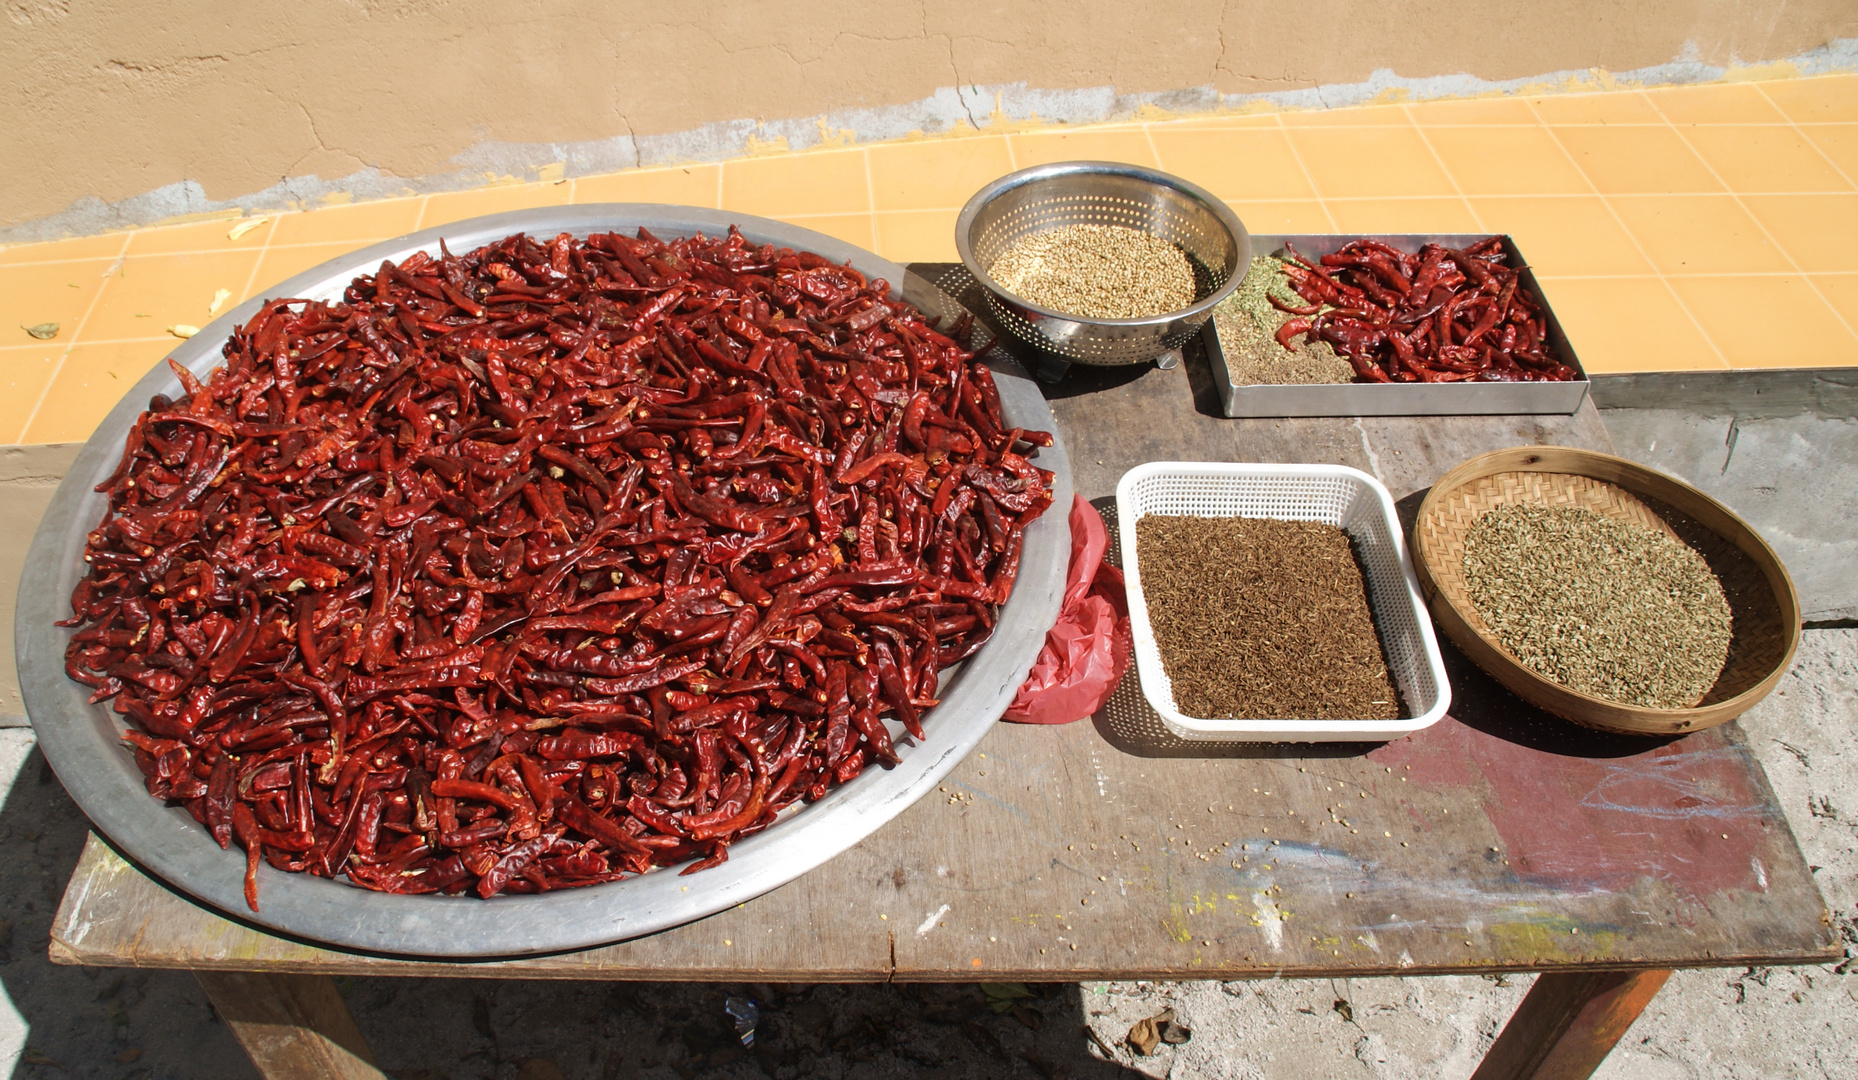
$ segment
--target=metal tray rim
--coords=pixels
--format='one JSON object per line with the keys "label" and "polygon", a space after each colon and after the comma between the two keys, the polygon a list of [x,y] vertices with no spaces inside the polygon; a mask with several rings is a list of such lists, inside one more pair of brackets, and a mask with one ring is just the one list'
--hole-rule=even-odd
{"label": "metal tray rim", "polygon": [[[243,903],[243,852],[220,850],[184,809],[155,803],[118,739],[119,720],[63,674],[63,649],[72,631],[52,624],[67,615],[86,534],[103,515],[106,500],[90,489],[116,466],[127,431],[152,393],[178,393],[179,379],[162,364],[137,381],[89,439],[55,494],[30,547],[16,607],[16,653],[26,707],[45,757],[85,814],[128,856],[172,885],[231,917],[289,936],[362,952],[429,957],[496,958],[581,949],[646,935],[725,910],[774,889],[852,847],[933,789],[989,731],[1027,675],[1060,606],[1070,543],[1066,510],[1072,498],[1071,472],[1062,437],[1039,390],[1000,349],[993,352],[1004,408],[1015,425],[1052,431],[1058,442],[1038,457],[1054,474],[1054,511],[1027,529],[1020,574],[991,640],[949,679],[921,746],[900,746],[904,762],[891,770],[872,770],[766,831],[733,846],[729,863],[684,879],[673,868],[586,889],[487,900],[387,895],[334,881],[260,866],[260,912],[250,912]],[[172,352],[172,357],[202,377],[219,362],[220,344],[270,296],[337,295],[355,274],[421,250],[436,251],[440,239],[469,249],[520,231],[586,233],[644,226],[662,235],[720,234],[733,224],[754,240],[814,251],[892,284],[892,291],[931,312],[951,316],[963,309],[928,282],[880,256],[811,230],[764,218],[690,207],[615,203],[511,211],[440,226],[360,249],[290,278],[232,309]]]}

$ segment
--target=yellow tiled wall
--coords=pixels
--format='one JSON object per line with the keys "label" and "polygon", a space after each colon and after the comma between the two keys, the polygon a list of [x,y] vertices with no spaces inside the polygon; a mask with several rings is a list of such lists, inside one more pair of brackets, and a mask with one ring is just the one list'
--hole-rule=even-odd
{"label": "yellow tiled wall", "polygon": [[[83,440],[129,385],[173,347],[170,324],[205,325],[217,290],[229,292],[228,306],[353,248],[451,221],[522,207],[616,201],[680,203],[784,219],[903,261],[954,259],[954,217],[973,190],[1010,170],[1042,162],[1086,158],[1149,164],[1194,180],[1229,202],[1253,232],[1509,232],[1533,264],[1584,365],[1593,373],[1858,365],[1858,75],[1540,97],[1506,97],[1158,121],[1068,129],[1042,128],[865,146],[491,188],[275,215],[234,239],[224,219],[0,249],[0,443]],[[41,342],[14,328],[58,322],[57,338]]]}

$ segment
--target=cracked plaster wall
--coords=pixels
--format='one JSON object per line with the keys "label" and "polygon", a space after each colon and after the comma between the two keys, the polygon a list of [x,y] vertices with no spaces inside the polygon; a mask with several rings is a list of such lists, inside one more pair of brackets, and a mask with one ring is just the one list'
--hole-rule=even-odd
{"label": "cracked plaster wall", "polygon": [[1540,77],[1652,69],[1648,82],[1719,77],[1722,68],[1796,57],[1858,33],[1858,9],[1846,0],[1646,0],[1628,5],[1591,0],[1467,4],[1457,0],[1308,0],[1287,4],[1187,0],[1164,4],[1082,0],[1003,4],[953,0],[885,4],[500,0],[301,0],[289,5],[89,0],[0,0],[1,240],[30,240],[132,225],[197,211],[301,205],[336,193],[365,197],[475,186],[495,178],[611,171],[633,165],[730,157],[771,143],[799,148],[828,139],[877,139],[987,125],[998,104],[1007,116],[1076,121],[1122,116],[1145,104],[1185,112],[1228,106],[1256,95],[1297,104],[1336,104],[1400,85],[1422,97],[1515,86]]}

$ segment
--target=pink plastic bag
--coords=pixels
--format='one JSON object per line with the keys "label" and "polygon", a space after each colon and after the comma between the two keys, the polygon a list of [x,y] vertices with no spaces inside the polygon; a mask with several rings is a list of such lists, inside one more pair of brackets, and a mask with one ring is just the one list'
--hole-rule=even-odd
{"label": "pink plastic bag", "polygon": [[1007,720],[1041,724],[1068,723],[1095,713],[1115,690],[1128,665],[1132,646],[1123,577],[1119,569],[1103,561],[1109,538],[1099,513],[1078,495],[1069,513],[1072,546],[1064,598],[1056,625],[1049,631],[1043,649],[1005,715]]}

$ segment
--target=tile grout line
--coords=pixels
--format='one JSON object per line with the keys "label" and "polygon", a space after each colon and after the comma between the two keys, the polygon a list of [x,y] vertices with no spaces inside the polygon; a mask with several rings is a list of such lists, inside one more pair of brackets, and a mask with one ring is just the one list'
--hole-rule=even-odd
{"label": "tile grout line", "polygon": [[882,249],[879,237],[874,178],[872,173],[869,147],[861,147],[860,152],[863,164],[866,186],[873,248],[883,257],[890,258]]}
{"label": "tile grout line", "polygon": [[[1180,130],[1197,130],[1192,125],[1199,125],[1209,130],[1245,129],[1250,130],[1269,130],[1269,126],[1254,128],[1244,124],[1222,125],[1229,120],[1243,120],[1258,116],[1268,116],[1275,119],[1284,114],[1274,112],[1263,114],[1247,114],[1231,117],[1216,114],[1205,116],[1190,116],[1168,121],[1158,121],[1163,125],[1180,125]],[[1654,123],[1602,123],[1586,121],[1567,121],[1558,123],[1559,127],[1599,127],[1616,128],[1643,127],[1654,128],[1662,125]],[[1434,123],[1430,127],[1451,128],[1512,128],[1530,126],[1525,124],[1505,123]],[[598,179],[637,172],[666,171],[676,166],[636,166],[587,177],[587,179]],[[1846,126],[1853,122],[1847,121],[1798,121],[1788,117],[1787,124],[1799,129],[1805,135],[1807,128]],[[1398,125],[1374,124],[1325,124],[1312,126],[1328,129],[1372,130]],[[1688,126],[1707,127],[1740,126],[1782,126],[1752,124],[1746,121],[1700,121]],[[56,262],[85,261],[84,258],[27,260],[17,263],[0,260],[0,265],[23,265]],[[61,244],[62,240],[32,241],[0,248],[0,254],[43,243]],[[409,196],[391,196],[386,198],[365,200],[351,205],[372,205],[404,199]],[[333,243],[341,241],[308,241],[276,245],[281,248],[304,246],[319,243]],[[1096,125],[1083,125],[1087,127],[1131,127],[1126,121]],[[167,252],[162,254],[182,254],[215,253],[207,249]],[[141,232],[170,226],[157,224],[128,231]],[[280,213],[308,213],[324,209],[340,209],[333,207],[299,211],[280,211]],[[423,211],[425,203],[430,196],[423,195],[411,197],[420,199]],[[896,141],[892,140],[876,145],[893,145]],[[1415,103],[1423,106],[1435,99]],[[1278,126],[1280,130],[1289,130],[1280,122]],[[1759,89],[1763,83],[1750,83]],[[1682,195],[1688,193],[1669,193],[1675,195]],[[1140,126],[1150,126],[1145,121]],[[570,183],[574,183],[574,178],[570,178]],[[1410,108],[1412,103],[1406,103]]]}
{"label": "tile grout line", "polygon": [[1165,170],[1165,165],[1154,138],[1151,124],[1145,121],[1140,125],[1155,161],[1157,169]]}
{"label": "tile grout line", "polygon": [[[334,239],[299,241],[287,243],[270,243],[258,251],[276,250],[283,251],[346,244],[371,244],[390,237],[371,237],[362,240],[344,239]],[[76,263],[102,261],[112,256],[86,256],[69,258],[34,260],[11,263],[0,262],[0,269],[17,268],[33,266],[49,267]],[[251,248],[192,248],[163,251],[133,256],[139,258],[178,256],[236,254]],[[51,241],[58,244],[64,241]]]}
{"label": "tile grout line", "polygon": [[[0,269],[102,261],[115,258],[109,254],[8,262],[0,261]],[[348,243],[373,243],[379,240],[322,239],[269,244],[267,248],[281,251]],[[237,253],[240,248],[188,248],[156,252],[135,256],[140,258],[176,255],[212,255]],[[1407,195],[1366,195],[1362,196],[1328,196],[1332,202],[1373,201],[1378,202],[1436,198],[1441,196]],[[1484,198],[1579,199],[1590,198],[1591,193],[1541,192],[1527,195],[1500,194],[1478,196]],[[1656,192],[1655,197],[1676,199],[1720,196],[1723,192]],[[1255,198],[1234,196],[1237,201],[1270,202],[1316,201],[1313,197]],[[1796,191],[1748,191],[1741,194],[1753,197],[1776,195],[1802,194]],[[856,211],[812,213],[804,216],[830,216],[834,213],[850,214]],[[931,207],[919,209],[946,209],[950,207]],[[55,244],[67,242],[60,240],[44,242]],[[1820,192],[1820,194],[1841,194],[1841,192]],[[1523,125],[1504,125],[1510,129]]]}
{"label": "tile grout line", "polygon": [[[81,343],[86,346],[93,345],[113,345],[140,344],[152,342],[163,342],[175,340],[171,335],[162,334],[139,337],[103,339],[87,339]],[[0,352],[16,350],[23,351],[33,350],[37,346],[6,346],[0,348]],[[69,345],[77,345],[78,341],[72,340]]]}
{"label": "tile grout line", "polygon": [[124,234],[121,246],[114,260],[102,276],[102,283],[73,330],[71,341],[66,344],[45,384],[37,401],[23,424],[16,442],[22,444],[49,396],[70,352],[76,347],[81,333],[111,282],[111,278],[122,265],[131,239],[135,234],[133,230]]}
{"label": "tile grout line", "polygon": [[[842,218],[846,219],[873,215],[875,211],[836,211],[832,212],[788,214],[780,216],[778,220],[814,219],[821,218]],[[949,208],[932,208],[932,211],[946,212]],[[891,212],[909,212],[907,211],[887,211]],[[762,216],[776,216],[771,214]]]}
{"label": "tile grout line", "polygon": [[[1313,191],[1315,191],[1314,179],[1310,175],[1306,165],[1302,160],[1300,152],[1291,136],[1291,125],[1286,124],[1283,113],[1274,113],[1270,115],[1273,123],[1247,129],[1256,130],[1269,130],[1274,127],[1285,135],[1286,139],[1291,145],[1293,156],[1298,162],[1300,169],[1311,186]],[[1431,145],[1431,141],[1426,133],[1427,129],[1424,125],[1420,125],[1413,115],[1413,106],[1404,104],[1402,110],[1407,122],[1420,130],[1423,139],[1427,144],[1434,157],[1438,161],[1438,154],[1435,147]],[[1352,197],[1336,197],[1332,199],[1316,192],[1316,200],[1333,226],[1335,221],[1331,207],[1331,202],[1338,202],[1347,203],[1356,200]],[[1640,127],[1651,128],[1661,126],[1655,123],[1639,124],[1601,124],[1585,122],[1568,122],[1560,126],[1572,128],[1603,127]],[[268,251],[274,246],[280,249],[313,246],[309,243],[285,245],[281,244],[273,244],[271,240],[277,230],[277,223],[273,222],[272,231],[267,237],[266,243],[260,250],[260,263],[268,255]],[[419,210],[416,219],[417,227],[423,227],[429,210],[430,196],[420,196]],[[1322,125],[1324,129],[1345,128],[1367,130],[1383,129],[1390,125],[1381,124],[1365,124],[1361,125]],[[1445,124],[1438,127],[1466,128],[1503,127],[1508,128],[1522,126],[1515,124]],[[1151,150],[1155,152],[1157,160],[1161,159],[1154,141],[1153,125],[1147,122],[1141,122],[1141,126],[1150,144]],[[1530,109],[1538,125],[1546,125],[1545,121],[1531,103],[1525,100],[1525,107]],[[1481,215],[1477,211],[1474,205],[1469,204],[1468,197],[1464,196],[1460,187],[1459,194],[1470,210],[1473,217],[1481,221]],[[1618,222],[1619,218],[1612,204],[1612,200],[1606,196],[1600,195],[1602,202]],[[1007,138],[1007,146],[1010,160],[1016,166],[1016,154],[1013,147],[1013,139]],[[872,190],[871,186],[872,180],[868,160],[869,154],[866,150],[866,162],[868,191]],[[1643,246],[1639,244],[1638,240],[1629,229],[1626,231],[1640,251],[1644,254]],[[876,227],[875,220],[877,212],[875,206],[875,200],[873,199],[871,212],[874,232]],[[1786,122],[1797,130],[1800,130],[1800,124],[1789,116]],[[65,261],[76,262],[85,260],[73,259],[71,260],[43,260],[48,263]],[[1449,168],[1445,170],[1457,188],[1457,183]],[[571,201],[574,197],[576,189],[571,185],[569,195]],[[130,236],[136,235],[145,230],[133,230],[125,235]],[[718,172],[718,187],[720,192],[721,184],[721,168]],[[1828,126],[1827,124],[1808,124],[1813,128]],[[1663,279],[1674,275],[1665,275],[1661,271],[1656,274]],[[1590,196],[1574,195],[1561,197],[1572,198],[1582,198]],[[1765,95],[1765,90],[1757,83],[1757,91]],[[1392,201],[1399,201],[1400,197],[1396,196],[1386,197]],[[1204,125],[1205,121],[1186,121],[1191,124],[1195,123]],[[1662,118],[1663,114],[1654,104],[1653,108]],[[1824,157],[1824,151],[1819,149],[1814,143],[1816,151]],[[1671,126],[1668,116],[1664,121],[1664,126]],[[35,265],[31,263],[17,263],[9,265]],[[1639,94],[1642,98],[1644,95],[1639,91],[1630,91]],[[1559,147],[1567,154],[1565,145]],[[1101,125],[1108,127],[1115,127],[1121,125]],[[1587,178],[1591,188],[1593,186],[1591,179]],[[252,274],[256,275],[257,270],[256,265]],[[1287,200],[1290,201],[1301,202],[1305,200]],[[185,254],[179,252],[169,253],[170,254]],[[622,170],[622,172],[629,172],[634,170]],[[1721,125],[1702,125],[1706,126],[1723,126]],[[1786,116],[1785,109],[1781,113]],[[1838,167],[1834,162],[1835,171]],[[1373,197],[1378,201],[1380,197]],[[1274,201],[1287,201],[1285,200],[1270,200]],[[1745,193],[1752,195],[1758,193]],[[1555,136],[1551,132],[1551,138]],[[1693,193],[1700,196],[1701,193]],[[720,205],[720,193],[718,201]],[[1806,134],[1802,130],[1801,134]],[[1681,195],[1686,193],[1676,193]],[[1623,221],[1619,223],[1623,226]],[[1444,162],[1440,161],[1441,166]],[[1773,126],[1781,126],[1777,124]]]}
{"label": "tile grout line", "polygon": [[[1858,331],[1839,309],[1829,300],[1786,247],[1773,235],[1764,222],[1750,210],[1742,200],[1742,196],[1718,174],[1714,167],[1666,116],[1667,126],[1700,161],[1718,183],[1723,185],[1736,205],[1754,222],[1763,235],[1783,256],[1796,273],[1832,313],[1837,320],[1854,338],[1858,338]],[[1652,101],[1652,106],[1662,118],[1664,114]]]}
{"label": "tile grout line", "polygon": [[[29,267],[49,267],[80,263],[111,260],[114,256],[104,255],[93,255],[89,256],[76,256],[65,258],[30,260],[15,262],[0,262],[0,269],[7,269]],[[54,244],[67,242],[65,240],[46,242]]]}
{"label": "tile grout line", "polygon": [[253,264],[244,287],[244,291],[234,300],[235,305],[250,297],[255,287],[258,273],[270,248],[270,240],[276,233],[279,222],[274,217],[270,222],[264,241],[259,250],[258,257]]}
{"label": "tile grout line", "polygon": [[1803,130],[1790,114],[1761,89],[1760,84],[1755,84],[1757,92],[1773,107],[1783,115],[1788,126],[1798,135],[1843,179],[1856,190],[1858,184],[1807,132]]}
{"label": "tile grout line", "polygon": [[[1292,198],[1259,198],[1235,196],[1226,201],[1259,203],[1354,202],[1395,202],[1434,199],[1440,196],[1371,195],[1367,196],[1339,196]],[[343,245],[353,248],[379,242],[388,236],[357,239],[313,240],[269,244],[263,251],[275,250],[286,251]],[[93,255],[62,258],[25,260],[17,262],[0,262],[0,269],[62,266],[71,264],[104,261],[114,256]],[[1594,193],[1542,192],[1526,195],[1504,194],[1478,196],[1485,199],[1575,200],[1592,198]],[[1723,192],[1665,192],[1647,195],[1627,194],[1622,198],[1696,199],[1720,197]],[[239,249],[213,248],[195,248],[161,252],[139,257],[204,255],[235,254]],[[1761,197],[1803,194],[1847,194],[1842,192],[1749,191],[1739,193],[1746,197]],[[845,211],[803,215],[813,217],[856,216],[864,211]],[[916,208],[924,211],[959,211],[960,206]],[[1524,125],[1486,125],[1516,128]],[[1823,156],[1824,152],[1815,145],[1815,150]],[[1442,125],[1450,127],[1460,127],[1468,125]],[[53,244],[65,241],[46,241]],[[1816,126],[1841,126],[1825,124]]]}
{"label": "tile grout line", "polygon": [[1332,231],[1337,233],[1341,231],[1332,211],[1310,172],[1299,151],[1289,129],[1283,122],[1281,114],[1275,114],[1279,133],[1284,137],[1293,157],[1317,201]]}
{"label": "tile grout line", "polygon": [[1481,215],[1465,194],[1455,176],[1433,145],[1424,128],[1413,115],[1410,104],[1402,103],[1400,107],[1410,126],[1419,136],[1437,165],[1447,177],[1453,189],[1480,232],[1491,233]]}
{"label": "tile grout line", "polygon": [[1702,325],[1690,307],[1672,285],[1637,235],[1628,227],[1606,194],[1600,191],[1597,185],[1581,166],[1556,133],[1554,126],[1548,124],[1532,102],[1524,99],[1526,104],[1542,123],[1543,127],[1570,163],[1588,184],[1592,191],[1654,272],[1654,274],[1713,351],[1725,369],[1731,368],[1720,346]]}

